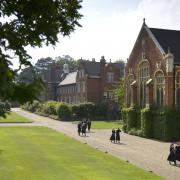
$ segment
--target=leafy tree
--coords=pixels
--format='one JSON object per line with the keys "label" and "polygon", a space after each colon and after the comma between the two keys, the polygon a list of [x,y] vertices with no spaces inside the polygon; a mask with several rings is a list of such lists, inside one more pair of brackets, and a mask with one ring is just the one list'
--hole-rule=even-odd
{"label": "leafy tree", "polygon": [[51,57],[45,57],[47,58],[42,58],[38,59],[37,63],[35,64],[35,68],[38,73],[41,73],[43,71],[41,70],[46,70],[49,64],[55,63],[55,59],[54,61]]}
{"label": "leafy tree", "polygon": [[77,63],[71,56],[67,55],[63,55],[62,57],[60,56],[56,57],[55,59],[58,64],[60,64],[60,65],[62,68],[64,64],[67,63],[69,65],[69,69],[72,70],[78,69],[77,68]]}
{"label": "leafy tree", "polygon": [[117,97],[119,101],[119,106],[121,110],[124,106],[125,102],[125,92],[124,85],[125,81],[124,83],[124,78],[120,78],[120,79],[115,88],[113,92],[115,96],[116,97]]}
{"label": "leafy tree", "polygon": [[[81,26],[78,21],[83,16],[78,12],[81,7],[81,0],[46,0],[42,1],[34,0],[0,0],[0,16],[1,20],[0,25],[0,99],[3,101],[8,99],[13,100],[25,101],[35,99],[40,91],[42,87],[39,79],[35,79],[35,81],[30,84],[20,83],[15,81],[16,76],[18,71],[22,65],[31,66],[30,60],[31,56],[27,52],[26,47],[41,47],[44,45],[51,45],[55,46],[58,41],[58,34],[61,34],[63,36],[68,36],[73,30],[74,32],[76,26]],[[15,58],[19,60],[20,65],[18,70],[13,70],[11,67],[11,62]]]}
{"label": "leafy tree", "polygon": [[17,82],[21,83],[25,83],[29,84],[33,82],[38,76],[34,69],[36,69],[32,66],[30,67],[29,67],[22,69],[22,70],[18,75],[16,79]]}

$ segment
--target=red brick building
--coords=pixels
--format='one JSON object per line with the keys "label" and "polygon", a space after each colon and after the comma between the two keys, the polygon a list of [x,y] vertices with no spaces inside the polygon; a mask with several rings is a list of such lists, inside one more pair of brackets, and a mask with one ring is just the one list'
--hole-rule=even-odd
{"label": "red brick building", "polygon": [[115,102],[115,97],[113,97],[113,90],[114,86],[113,85],[120,80],[118,79],[124,75],[124,63],[110,63],[112,62],[107,63],[103,55],[100,61],[101,62],[96,62],[94,58],[92,61],[86,61],[82,60],[80,63],[78,70],[75,72],[67,73],[63,81],[61,81],[58,87],[58,100],[61,101],[69,103],[73,103],[92,102],[97,104],[106,101],[111,102]]}
{"label": "red brick building", "polygon": [[164,29],[150,28],[146,25],[145,20],[143,24],[127,63],[125,70],[126,84],[126,101],[127,107],[131,105],[136,104],[142,107],[152,105],[156,105],[161,107],[166,106],[180,106],[180,31]]}
{"label": "red brick building", "polygon": [[59,64],[55,63],[53,63],[48,65],[47,69],[43,69],[41,75],[41,77],[44,83],[45,87],[44,91],[42,92],[40,97],[38,98],[43,101],[53,100],[57,100],[57,87],[61,79],[61,76],[63,72],[62,68]]}

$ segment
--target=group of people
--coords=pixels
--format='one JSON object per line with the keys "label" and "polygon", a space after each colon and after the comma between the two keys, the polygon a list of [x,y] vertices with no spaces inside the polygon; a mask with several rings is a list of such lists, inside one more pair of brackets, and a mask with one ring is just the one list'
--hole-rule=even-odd
{"label": "group of people", "polygon": [[180,144],[178,143],[175,147],[174,143],[170,145],[170,152],[167,159],[171,165],[171,162],[174,162],[174,165],[176,165],[176,161],[180,161]]}
{"label": "group of people", "polygon": [[81,136],[86,136],[86,130],[87,128],[90,133],[91,125],[91,120],[88,118],[78,123],[77,127],[78,131],[78,135],[80,136],[83,135]]}
{"label": "group of people", "polygon": [[110,141],[116,143],[120,143],[120,134],[121,130],[119,128],[115,130],[113,127],[112,132],[112,133],[110,137]]}

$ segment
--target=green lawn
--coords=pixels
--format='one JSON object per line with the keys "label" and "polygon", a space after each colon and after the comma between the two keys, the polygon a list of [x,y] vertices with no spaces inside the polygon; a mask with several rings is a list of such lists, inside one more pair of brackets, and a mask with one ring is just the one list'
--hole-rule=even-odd
{"label": "green lawn", "polygon": [[20,123],[24,123],[31,122],[31,121],[13,112],[8,113],[10,114],[6,114],[6,118],[0,117],[0,123],[10,123],[8,122],[12,123],[10,122],[17,123],[15,122]]}
{"label": "green lawn", "polygon": [[120,128],[121,130],[122,126],[122,121],[92,121],[92,128],[95,129],[105,129]]}
{"label": "green lawn", "polygon": [[0,179],[3,180],[69,180],[132,180],[151,180],[162,179],[152,173],[145,171],[119,159],[90,147],[86,144],[81,143],[50,129],[42,127],[0,127]]}

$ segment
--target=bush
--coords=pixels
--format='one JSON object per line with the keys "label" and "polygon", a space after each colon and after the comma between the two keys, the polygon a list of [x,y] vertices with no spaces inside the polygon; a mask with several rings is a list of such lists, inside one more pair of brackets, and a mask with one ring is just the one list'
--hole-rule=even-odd
{"label": "bush", "polygon": [[70,120],[72,115],[72,113],[68,105],[64,103],[59,103],[57,107],[57,112],[58,118],[62,119],[63,120]]}
{"label": "bush", "polygon": [[44,103],[43,108],[44,113],[50,115],[57,115],[57,111],[56,110],[59,103],[60,102],[52,101],[46,101],[48,102]]}
{"label": "bush", "polygon": [[7,101],[4,102],[0,101],[0,116],[1,116],[5,117],[5,113],[9,112],[11,108],[10,105],[11,104]]}
{"label": "bush", "polygon": [[144,137],[153,137],[153,121],[152,110],[148,108],[145,108],[141,110],[141,127],[142,133]]}
{"label": "bush", "polygon": [[97,119],[95,118],[101,119],[106,117],[107,115],[107,107],[103,104],[96,105],[92,103],[81,103],[83,104],[73,105],[71,106],[72,112],[74,118],[80,118],[80,119],[88,117],[93,118]]}
{"label": "bush", "polygon": [[95,105],[94,116],[94,118],[104,120],[102,119],[107,119],[108,117],[108,104],[106,103],[103,103]]}
{"label": "bush", "polygon": [[136,128],[137,126],[137,120],[138,116],[137,111],[135,107],[129,107],[131,108],[127,108],[127,116],[126,114],[127,118],[127,131],[129,131],[133,128]]}
{"label": "bush", "polygon": [[128,133],[132,135],[143,137],[143,133],[141,129],[132,128]]}
{"label": "bush", "polygon": [[121,112],[123,123],[123,127],[122,128],[124,132],[127,132],[127,108],[122,108]]}

